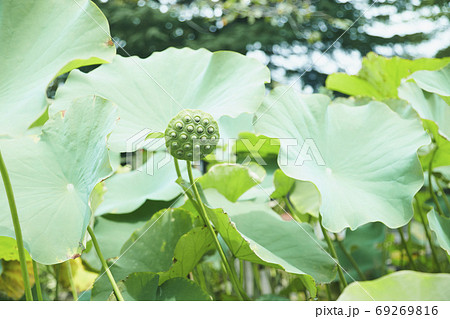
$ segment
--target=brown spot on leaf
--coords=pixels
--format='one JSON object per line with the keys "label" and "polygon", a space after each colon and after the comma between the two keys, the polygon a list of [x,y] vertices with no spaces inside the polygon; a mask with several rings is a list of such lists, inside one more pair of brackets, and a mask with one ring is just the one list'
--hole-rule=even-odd
{"label": "brown spot on leaf", "polygon": [[109,39],[106,44],[108,45],[106,46],[113,46],[114,44],[114,42],[110,39]]}
{"label": "brown spot on leaf", "polygon": [[81,257],[81,254],[77,254],[79,253],[75,254],[74,255],[69,258],[71,259],[75,259]]}

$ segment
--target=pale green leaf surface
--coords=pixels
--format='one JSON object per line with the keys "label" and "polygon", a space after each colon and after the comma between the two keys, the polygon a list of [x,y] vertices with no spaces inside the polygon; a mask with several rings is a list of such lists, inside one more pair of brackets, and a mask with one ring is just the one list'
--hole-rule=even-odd
{"label": "pale green leaf surface", "polygon": [[281,198],[287,196],[289,192],[293,187],[295,183],[295,179],[293,179],[287,176],[281,169],[277,169],[274,174],[273,177],[273,182],[275,189],[275,191],[271,194],[271,198]]}
{"label": "pale green leaf surface", "polygon": [[[93,229],[104,257],[106,259],[117,257],[120,255],[120,251],[125,242],[127,241],[134,231],[146,224],[153,214],[162,209],[169,206],[171,202],[147,201],[134,212],[127,214],[107,214],[97,217]],[[96,253],[94,248],[91,246],[90,250],[83,252],[82,259],[89,264],[90,267],[97,270],[101,270],[101,264]]]}
{"label": "pale green leaf surface", "polygon": [[315,184],[321,194],[322,202],[320,210],[323,217],[323,224],[329,231],[338,232],[347,227],[354,229],[369,222],[380,221],[392,228],[398,227],[407,223],[413,215],[412,198],[423,184],[423,173],[417,155],[418,148],[429,143],[429,139],[418,120],[406,120],[401,118],[384,104],[379,102],[372,102],[363,106],[354,107],[336,103],[330,104],[330,99],[323,95],[301,95],[290,89],[279,87],[272,91],[263,104],[258,113],[261,117],[256,123],[256,132],[280,139],[281,145],[278,161],[280,168],[289,176],[299,180],[309,181]]}
{"label": "pale green leaf surface", "polygon": [[418,71],[412,74],[411,77],[423,90],[434,93],[444,96],[450,96],[450,63],[447,66],[439,70],[433,71]]}
{"label": "pale green leaf surface", "polygon": [[[91,97],[77,100],[66,110],[64,117],[58,113],[44,125],[41,135],[36,137],[27,136],[16,139],[0,139],[0,145],[11,180],[26,248],[34,260],[44,264],[51,264],[64,261],[80,253],[83,248],[83,238],[92,213],[89,204],[89,197],[96,184],[112,173],[109,161],[106,140],[114,125],[117,118],[115,109],[110,102],[100,98]],[[0,181],[0,236],[14,237],[14,230],[3,184]]]}
{"label": "pale green leaf surface", "polygon": [[303,214],[308,214],[314,217],[318,218],[321,202],[321,197],[319,192],[314,184],[310,182],[306,181],[302,181],[296,180],[294,186],[294,187],[289,197],[290,201],[295,208],[298,213]]}
{"label": "pale green leaf surface", "polygon": [[[191,213],[183,209],[177,208],[170,208],[162,210],[156,214],[143,226],[134,232],[121,248],[120,255],[121,256],[111,268],[114,278],[119,281],[124,279],[130,274],[134,272],[147,272],[162,273],[168,271],[172,267],[175,250],[178,242],[181,237],[195,227],[195,219]],[[92,293],[92,300],[106,300],[113,290],[106,276],[102,276],[95,284]]]}
{"label": "pale green leaf surface", "polygon": [[131,139],[144,129],[148,129],[152,132],[164,132],[169,121],[183,109],[199,109],[209,113],[217,120],[224,115],[235,117],[243,113],[253,113],[262,101],[265,91],[264,83],[269,81],[269,71],[265,66],[255,60],[233,52],[221,51],[212,53],[204,49],[197,50],[170,48],[162,52],[156,52],[146,59],[116,56],[111,64],[102,66],[87,74],[75,70],[70,74],[66,84],[57,91],[55,103],[49,112],[63,109],[67,101],[81,95],[97,94],[118,104],[120,121],[111,136],[110,143],[113,150],[125,151]]}
{"label": "pale green leaf surface", "polygon": [[[115,48],[110,39],[108,22],[103,14],[90,0],[64,0],[30,1],[25,4],[21,1],[13,0],[1,0],[0,5],[0,68],[0,110],[2,114],[0,118],[0,135],[16,135],[21,134],[44,112],[47,105],[46,89],[49,84],[56,76],[81,66],[111,62],[115,53]],[[66,108],[71,104],[66,102]]]}
{"label": "pale green leaf surface", "polygon": [[175,278],[169,280],[160,286],[158,286],[159,279],[157,274],[149,272],[136,272],[129,275],[124,281],[120,283],[122,294],[126,301],[210,301],[211,297],[205,292],[194,282],[185,278]]}
{"label": "pale green leaf surface", "polygon": [[444,216],[438,215],[433,208],[427,215],[430,227],[432,231],[436,234],[437,240],[440,246],[447,251],[448,254],[450,254],[450,219]]}
{"label": "pale green leaf surface", "polygon": [[403,59],[398,57],[388,58],[383,57],[371,52],[362,60],[362,67],[356,76],[339,73],[332,74],[326,78],[326,88],[336,91],[355,96],[368,96],[373,97],[379,100],[397,97],[397,89],[401,83],[402,79],[407,77],[417,70],[436,70],[441,68],[450,62],[450,58],[438,59],[431,59],[425,58],[414,60]]}
{"label": "pale green leaf surface", "polygon": [[429,301],[450,300],[450,274],[437,274],[423,273],[411,271],[399,271],[371,281],[359,282],[355,282],[346,287],[342,294],[339,296],[338,301]]}
{"label": "pale green leaf surface", "polygon": [[248,165],[230,164],[219,164],[212,166],[210,170],[204,175],[197,180],[201,185],[203,189],[214,188],[217,190],[229,200],[233,202],[236,202],[240,196],[246,192],[246,191],[262,182],[265,177],[266,172],[261,166],[255,163],[249,163]]}
{"label": "pale green leaf surface", "polygon": [[[132,212],[142,205],[147,200],[151,200],[168,201],[173,199],[181,193],[181,190],[175,182],[177,177],[172,157],[165,152],[154,152],[144,164],[137,169],[128,172],[120,173],[116,173],[104,182],[106,190],[103,201],[99,206],[95,213],[97,216],[108,213],[117,214],[128,213]],[[184,173],[186,170],[186,165],[185,161],[180,161],[180,168]]]}
{"label": "pale green leaf surface", "polygon": [[293,221],[284,221],[273,211],[267,205],[248,202],[241,202],[233,203],[229,201],[214,189],[208,189],[204,191],[210,205],[222,209],[207,209],[211,220],[231,250],[234,256],[240,259],[285,270],[291,273],[310,276],[320,283],[332,281],[336,275],[335,260],[325,251],[323,243],[317,239],[311,226],[307,224],[299,224]]}

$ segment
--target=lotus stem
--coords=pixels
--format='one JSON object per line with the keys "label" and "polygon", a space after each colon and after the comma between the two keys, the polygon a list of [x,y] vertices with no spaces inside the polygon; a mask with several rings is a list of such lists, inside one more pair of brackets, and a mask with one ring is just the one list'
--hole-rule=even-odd
{"label": "lotus stem", "polygon": [[36,261],[32,260],[33,270],[34,274],[36,291],[38,299],[38,301],[43,301],[42,291],[41,288],[39,274],[37,265]]}
{"label": "lotus stem", "polygon": [[402,244],[404,247],[412,269],[415,271],[417,270],[415,263],[412,257],[412,255],[410,251],[402,229],[403,228],[398,228],[398,230],[401,240]]}
{"label": "lotus stem", "polygon": [[422,208],[421,208],[419,203],[416,201],[416,206],[421,219],[421,221],[423,225],[427,239],[429,243],[433,259],[435,264],[438,271],[439,272],[441,272],[441,269],[437,256],[432,240],[430,232],[425,222],[425,219],[423,215]]}
{"label": "lotus stem", "polygon": [[435,157],[438,148],[437,144],[433,151],[430,161],[428,169],[428,179],[429,189],[430,195],[436,207],[438,214],[442,216],[445,216],[442,209],[440,205],[437,197],[433,190],[432,181],[432,174],[433,176],[432,167],[433,161]]}
{"label": "lotus stem", "polygon": [[337,264],[337,267],[338,273],[341,283],[344,289],[347,285],[348,285],[346,280],[341,266],[340,265],[334,246],[326,230],[323,226],[322,223],[322,218],[320,214],[319,216],[319,223],[324,237],[327,243],[331,255],[335,260]]}
{"label": "lotus stem", "polygon": [[361,280],[365,281],[367,280],[366,277],[359,267],[355,260],[351,254],[345,247],[336,234],[335,235],[335,240],[341,249],[356,271]]}
{"label": "lotus stem", "polygon": [[206,226],[213,238],[215,246],[218,251],[221,258],[227,274],[231,280],[232,285],[238,296],[242,300],[250,300],[243,291],[239,284],[238,280],[234,274],[229,263],[221,246],[216,233],[212,226],[208,216],[207,215],[206,210],[202,201],[193,177],[192,169],[190,161],[186,161],[189,178],[191,184],[196,198],[200,208],[199,212]]}
{"label": "lotus stem", "polygon": [[30,282],[28,274],[25,251],[20,223],[19,220],[15,199],[11,183],[7,169],[0,150],[0,172],[2,176],[3,182],[8,200],[9,205],[14,228],[15,234],[18,250],[19,258],[24,285],[25,295],[27,301],[33,301]]}
{"label": "lotus stem", "polygon": [[106,273],[111,284],[113,288],[114,293],[118,301],[124,301],[123,297],[111,272],[104,258],[95,235],[94,232],[90,226],[89,227],[88,225],[87,230],[91,237],[94,247],[101,262],[103,269]]}

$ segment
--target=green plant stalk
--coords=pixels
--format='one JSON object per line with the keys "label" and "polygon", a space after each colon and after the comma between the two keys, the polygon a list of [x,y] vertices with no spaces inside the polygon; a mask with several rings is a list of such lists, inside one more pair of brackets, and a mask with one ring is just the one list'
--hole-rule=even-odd
{"label": "green plant stalk", "polygon": [[234,274],[229,263],[221,246],[217,236],[215,232],[207,215],[206,210],[202,201],[193,177],[192,169],[190,161],[186,161],[189,178],[191,184],[194,192],[194,194],[200,207],[200,211],[199,212],[204,222],[213,238],[215,246],[218,251],[225,269],[238,296],[242,300],[250,300],[243,291],[239,284],[238,280]]}
{"label": "green plant stalk", "polygon": [[398,230],[401,240],[402,244],[404,247],[412,269],[416,272],[417,268],[413,259],[406,240],[405,239],[404,234],[402,228],[398,228]]}
{"label": "green plant stalk", "polygon": [[112,274],[104,258],[95,235],[91,227],[89,226],[88,225],[87,230],[91,237],[94,247],[101,262],[103,268],[107,275],[110,282],[112,286],[117,300],[120,301],[124,301],[123,297]]}
{"label": "green plant stalk", "polygon": [[425,232],[427,239],[429,243],[433,259],[437,268],[438,272],[441,272],[441,267],[438,260],[437,256],[432,240],[430,232],[427,226],[426,225],[422,210],[419,203],[418,204],[416,200],[416,206],[420,216]]}
{"label": "green plant stalk", "polygon": [[36,261],[32,260],[33,270],[34,274],[36,291],[38,299],[38,301],[43,301],[42,291],[41,288],[39,274],[37,265]]}
{"label": "green plant stalk", "polygon": [[430,195],[431,196],[433,201],[435,204],[438,214],[442,216],[446,216],[445,215],[440,205],[437,197],[433,190],[432,183],[432,166],[434,158],[438,149],[438,146],[436,146],[433,151],[430,161],[428,171],[428,179]]}
{"label": "green plant stalk", "polygon": [[327,299],[330,301],[332,301],[333,300],[330,286],[331,284],[331,283],[329,284],[325,284],[325,287],[327,295]]}
{"label": "green plant stalk", "polygon": [[254,297],[256,294],[257,296],[256,291],[258,291],[258,295],[261,295],[262,289],[260,275],[258,265],[254,263],[252,263],[252,267],[254,279],[255,285],[256,286],[255,288]]}
{"label": "green plant stalk", "polygon": [[74,280],[73,279],[72,268],[70,262],[70,260],[69,259],[66,263],[67,274],[69,281],[71,289],[71,291],[73,296],[73,300],[76,301],[78,300],[78,295]]}
{"label": "green plant stalk", "polygon": [[29,279],[26,261],[25,249],[24,247],[22,233],[20,224],[14,195],[11,183],[7,169],[0,150],[0,171],[8,200],[9,205],[14,228],[15,234],[18,250],[19,258],[24,285],[26,300],[29,301],[33,301],[30,282]]}
{"label": "green plant stalk", "polygon": [[323,226],[322,223],[322,218],[320,214],[319,217],[319,223],[324,237],[326,241],[332,257],[336,260],[338,273],[341,283],[344,289],[347,285],[348,285],[346,280],[342,269],[339,263],[339,261],[333,244],[326,230]]}
{"label": "green plant stalk", "polygon": [[244,264],[243,260],[240,259],[239,262],[239,270],[240,270],[239,274],[239,278],[240,286],[243,287],[244,283]]}
{"label": "green plant stalk", "polygon": [[174,158],[174,162],[176,171],[178,178],[182,178],[181,171],[179,166],[179,162],[178,162],[177,158],[173,157]]}
{"label": "green plant stalk", "polygon": [[335,233],[335,240],[339,246],[358,274],[361,280],[365,281],[367,280],[366,277],[357,264],[355,260],[352,255],[348,251],[343,244],[339,239],[337,235]]}
{"label": "green plant stalk", "polygon": [[446,195],[446,194],[439,180],[437,179],[435,179],[436,183],[438,186],[447,209],[447,212],[450,213],[450,202]]}
{"label": "green plant stalk", "polygon": [[57,264],[54,266],[55,272],[55,278],[56,282],[55,291],[55,296],[54,300],[57,301],[59,300],[59,296],[60,282],[60,272],[61,264]]}

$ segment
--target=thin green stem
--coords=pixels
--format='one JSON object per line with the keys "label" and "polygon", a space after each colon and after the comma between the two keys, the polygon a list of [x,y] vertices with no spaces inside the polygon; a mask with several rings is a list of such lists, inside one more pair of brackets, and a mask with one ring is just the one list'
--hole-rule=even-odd
{"label": "thin green stem", "polygon": [[405,237],[402,228],[398,228],[398,231],[401,239],[402,245],[403,245],[410,263],[412,269],[416,272],[417,268],[414,261],[412,257],[412,255],[409,249],[407,241],[406,242]]}
{"label": "thin green stem", "polygon": [[350,262],[358,274],[361,280],[365,281],[367,280],[366,277],[359,267],[355,260],[351,254],[345,247],[336,234],[335,235],[335,240],[339,246],[342,251]]}
{"label": "thin green stem", "polygon": [[332,284],[325,284],[327,296],[327,299],[330,301],[334,300],[332,298],[332,295],[330,285]]}
{"label": "thin green stem", "polygon": [[18,250],[19,258],[24,285],[26,300],[29,301],[33,301],[30,282],[27,267],[25,251],[22,234],[16,205],[13,191],[11,183],[7,169],[0,150],[0,172],[2,176],[4,186],[8,200],[9,205],[14,228],[15,234]]}
{"label": "thin green stem", "polygon": [[437,256],[432,240],[430,232],[425,222],[425,218],[423,215],[422,208],[421,208],[419,203],[416,202],[416,206],[421,219],[421,221],[423,225],[427,239],[429,243],[433,259],[437,268],[438,272],[441,272],[441,267],[438,260]]}
{"label": "thin green stem", "polygon": [[55,288],[55,296],[54,300],[57,301],[59,300],[60,281],[60,272],[61,264],[57,264],[54,266],[55,272],[56,285]]}
{"label": "thin green stem", "polygon": [[42,291],[41,288],[39,274],[37,265],[36,261],[32,260],[33,270],[34,274],[36,291],[38,299],[38,301],[43,301]]}
{"label": "thin green stem", "polygon": [[111,272],[104,258],[95,235],[94,232],[90,226],[88,226],[87,229],[88,232],[91,237],[94,247],[101,262],[104,271],[105,271],[112,286],[117,300],[120,301],[124,301],[123,297]]}
{"label": "thin green stem", "polygon": [[428,180],[430,196],[432,197],[432,199],[435,204],[438,214],[442,215],[440,216],[445,216],[442,209],[440,205],[437,197],[433,190],[432,183],[432,174],[433,176],[432,169],[433,171],[432,166],[434,158],[438,149],[438,146],[436,146],[433,151],[430,161],[428,169]]}
{"label": "thin green stem", "polygon": [[178,178],[182,178],[181,171],[179,166],[179,162],[178,162],[177,158],[174,157],[174,162],[176,171]]}
{"label": "thin green stem", "polygon": [[437,184],[442,195],[442,197],[446,206],[447,211],[450,215],[450,202],[445,192],[445,191],[440,182],[438,179],[435,179],[436,183]]}
{"label": "thin green stem", "polygon": [[192,186],[195,196],[200,207],[200,211],[199,212],[204,222],[213,238],[215,246],[218,251],[225,269],[238,296],[242,300],[249,300],[242,288],[240,287],[238,279],[236,278],[221,246],[216,233],[212,226],[201,198],[194,180],[190,161],[186,161],[187,168],[190,182]]}
{"label": "thin green stem", "polygon": [[73,300],[76,301],[78,300],[78,295],[74,280],[73,279],[72,268],[70,262],[70,260],[69,260],[67,261],[66,262],[66,266],[67,274],[69,281],[71,289],[72,294],[73,296]]}
{"label": "thin green stem", "polygon": [[[261,281],[260,276],[259,268],[257,264],[253,263],[252,262],[253,277],[254,275],[255,289],[254,296],[257,295],[261,295],[262,291]],[[256,294],[256,291],[258,291],[258,294]]]}
{"label": "thin green stem", "polygon": [[326,241],[332,257],[336,260],[338,273],[341,283],[344,288],[348,285],[346,280],[341,266],[340,266],[338,258],[333,244],[329,236],[328,235],[327,230],[323,227],[322,222],[322,218],[320,215],[319,219],[319,223],[324,237]]}
{"label": "thin green stem", "polygon": [[239,270],[240,270],[239,274],[239,278],[240,286],[243,287],[244,285],[244,264],[243,260],[240,259],[239,262]]}

